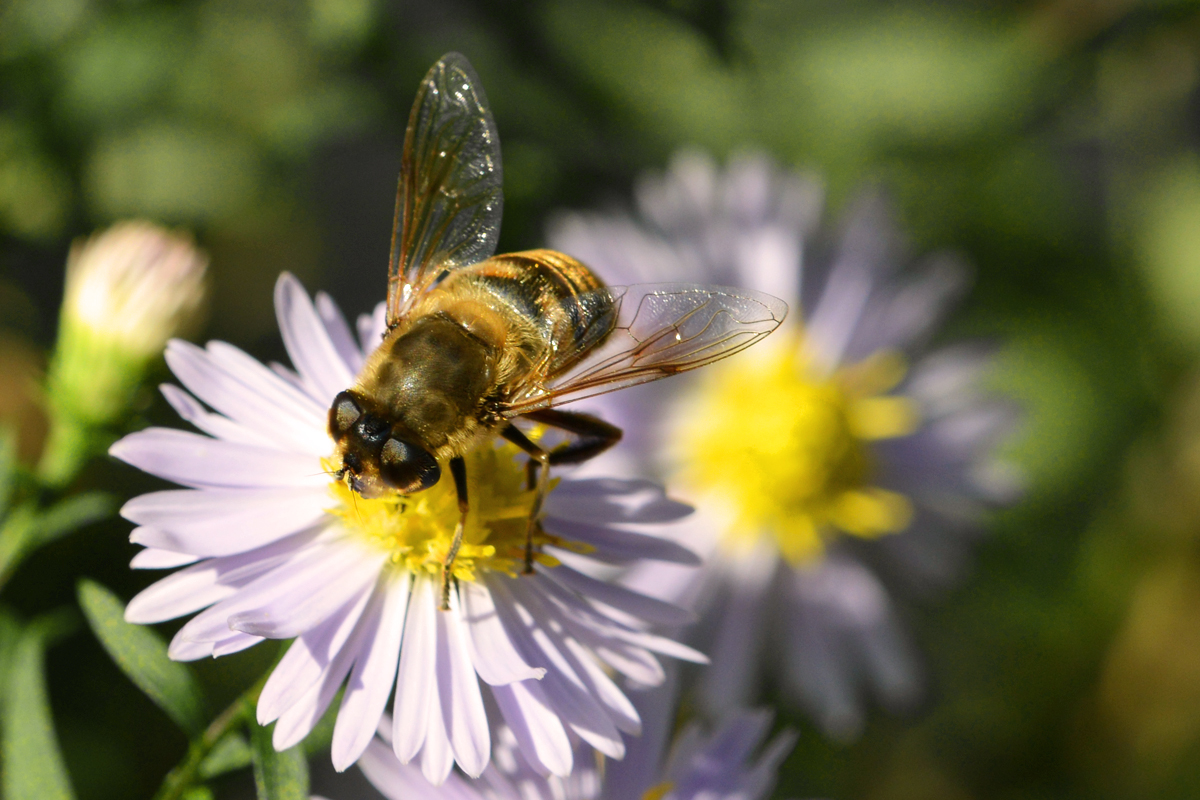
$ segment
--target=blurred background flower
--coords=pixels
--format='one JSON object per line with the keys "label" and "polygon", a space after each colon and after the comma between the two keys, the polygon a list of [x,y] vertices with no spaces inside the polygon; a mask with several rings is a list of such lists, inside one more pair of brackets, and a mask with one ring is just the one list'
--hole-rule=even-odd
{"label": "blurred background flower", "polygon": [[[782,166],[822,176],[826,218],[841,220],[858,186],[881,185],[892,195],[915,252],[958,250],[974,268],[975,286],[932,344],[982,336],[1002,343],[990,381],[1024,408],[1022,434],[1004,452],[1027,476],[1025,501],[996,518],[979,546],[973,579],[932,610],[901,610],[902,621],[924,653],[933,691],[910,718],[868,713],[862,737],[851,747],[828,742],[804,716],[778,715],[803,734],[782,770],[777,796],[854,798],[1191,797],[1200,785],[1200,736],[1190,634],[1196,625],[1192,383],[1200,344],[1200,144],[1200,11],[1191,2],[1000,1],[982,5],[862,0],[837,5],[741,0],[564,0],[518,4],[457,0],[433,5],[402,0],[139,0],[9,0],[0,11],[0,418],[17,427],[25,465],[40,453],[38,380],[53,345],[70,242],[128,216],[191,230],[211,259],[212,315],[205,337],[232,340],[263,360],[282,358],[270,309],[270,286],[284,268],[328,291],[352,314],[370,309],[382,290],[403,127],[418,79],[435,59],[452,48],[468,55],[488,90],[504,149],[506,204],[500,251],[539,246],[551,209],[623,208],[639,173],[663,168],[682,146],[700,147],[724,164],[733,152],[761,150]],[[187,738],[121,674],[90,634],[67,627],[54,637],[22,639],[13,686],[28,688],[44,641],[50,710],[78,798],[146,798],[186,752]],[[33,552],[5,585],[0,603],[23,620],[74,602],[78,576],[96,578],[127,600],[150,581],[129,569],[128,525],[114,522]],[[223,708],[270,666],[278,651],[268,642],[192,670],[210,708]],[[163,486],[112,466],[82,472],[78,483],[130,496]],[[217,797],[250,797],[253,779],[243,770],[213,773]],[[165,403],[134,401],[135,426],[169,420]]]}
{"label": "blurred background flower", "polygon": [[812,233],[821,193],[809,180],[781,171],[764,155],[735,155],[724,168],[700,152],[675,155],[668,170],[638,179],[637,216],[565,214],[553,222],[549,241],[621,283],[700,281],[769,290],[789,302],[791,315],[769,342],[693,377],[612,394],[595,401],[599,414],[632,432],[620,460],[635,459],[634,470],[664,477],[700,509],[681,537],[706,555],[704,568],[634,568],[621,581],[672,602],[696,607],[702,615],[692,634],[714,660],[699,678],[699,704],[716,718],[757,701],[765,663],[783,694],[806,709],[829,737],[845,742],[859,736],[870,700],[896,712],[913,709],[922,696],[924,680],[892,592],[927,595],[959,578],[988,507],[1015,499],[1018,478],[993,452],[1012,431],[1016,411],[979,388],[992,366],[988,347],[962,342],[927,353],[927,343],[966,284],[966,268],[947,253],[910,261],[883,197],[869,192],[856,197],[834,235]]}
{"label": "blurred background flower", "polygon": [[[388,800],[434,800],[451,795],[462,800],[490,800],[494,798],[526,798],[530,800],[623,800],[628,797],[649,800],[765,800],[774,786],[778,766],[794,743],[794,734],[784,732],[765,743],[771,723],[771,713],[741,711],[708,735],[696,724],[682,731],[664,764],[647,763],[641,758],[635,766],[609,761],[580,745],[575,770],[566,778],[543,774],[523,759],[510,730],[502,729],[496,736],[498,744],[492,764],[476,781],[454,774],[441,791],[427,782],[416,767],[397,762],[385,744],[373,741],[359,765],[372,783]],[[671,717],[670,709],[657,709],[653,712]],[[644,745],[658,751],[662,746]]]}

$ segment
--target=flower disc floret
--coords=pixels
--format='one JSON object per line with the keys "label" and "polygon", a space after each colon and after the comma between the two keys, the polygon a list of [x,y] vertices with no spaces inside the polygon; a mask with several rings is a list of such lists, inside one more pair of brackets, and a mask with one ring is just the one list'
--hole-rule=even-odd
{"label": "flower disc floret", "polygon": [[909,398],[885,395],[905,374],[900,358],[883,354],[853,366],[826,373],[804,358],[801,337],[791,336],[757,358],[732,359],[706,374],[677,417],[681,421],[675,438],[684,482],[699,492],[709,492],[726,498],[735,515],[724,539],[727,547],[751,549],[761,536],[770,536],[784,556],[797,565],[821,555],[824,532],[832,528],[857,536],[872,537],[905,529],[912,517],[911,503],[901,494],[872,486],[873,466],[868,446],[871,441],[911,434],[919,419]]}
{"label": "flower disc floret", "polygon": [[[536,492],[527,486],[526,459],[509,442],[477,448],[466,454],[470,508],[464,529],[463,540],[453,564],[453,578],[462,581],[476,581],[478,571],[495,571],[515,578],[524,568],[528,521],[533,511]],[[342,526],[388,554],[390,562],[414,573],[440,574],[459,522],[457,490],[448,469],[442,469],[442,478],[434,487],[412,495],[391,494],[376,498],[364,498],[351,490],[346,481],[333,481],[329,488],[334,501],[327,513],[341,520]],[[558,566],[558,560],[543,550],[548,544],[581,553],[590,552],[589,546],[563,539],[536,527],[533,538],[535,561],[547,567]],[[326,469],[332,470],[332,462],[325,461]],[[559,482],[552,478],[551,489]]]}

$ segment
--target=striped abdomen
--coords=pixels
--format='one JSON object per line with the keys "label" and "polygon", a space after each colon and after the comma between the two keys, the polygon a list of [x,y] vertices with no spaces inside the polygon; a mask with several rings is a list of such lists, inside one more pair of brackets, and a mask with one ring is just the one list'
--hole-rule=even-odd
{"label": "striped abdomen", "polygon": [[465,268],[455,275],[456,280],[471,284],[473,291],[492,296],[492,302],[507,306],[512,312],[511,319],[531,328],[528,345],[543,350],[538,355],[547,359],[543,374],[547,378],[555,376],[578,362],[581,357],[604,340],[611,331],[615,321],[614,303],[603,282],[586,266],[567,255],[551,250],[532,250],[493,257],[482,263]]}

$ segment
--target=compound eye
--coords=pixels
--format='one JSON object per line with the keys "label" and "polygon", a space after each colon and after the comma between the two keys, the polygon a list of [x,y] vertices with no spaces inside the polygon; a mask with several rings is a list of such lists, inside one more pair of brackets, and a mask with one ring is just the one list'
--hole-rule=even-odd
{"label": "compound eye", "polygon": [[434,486],[440,479],[440,468],[433,456],[421,448],[393,437],[387,440],[380,453],[380,475],[385,483],[404,494],[409,494]]}
{"label": "compound eye", "polygon": [[354,397],[348,391],[343,391],[335,397],[329,413],[329,426],[331,432],[337,439],[347,433],[354,424],[362,416],[362,411]]}

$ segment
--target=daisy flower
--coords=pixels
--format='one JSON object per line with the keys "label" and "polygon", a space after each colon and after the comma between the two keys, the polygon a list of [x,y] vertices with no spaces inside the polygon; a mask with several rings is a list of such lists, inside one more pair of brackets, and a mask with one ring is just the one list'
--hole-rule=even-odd
{"label": "daisy flower", "polygon": [[701,662],[698,652],[648,631],[651,624],[677,625],[688,616],[675,606],[591,578],[581,568],[594,561],[626,566],[644,558],[695,564],[695,554],[671,542],[638,528],[679,518],[691,511],[646,481],[604,479],[558,480],[545,502],[533,575],[523,573],[524,539],[535,493],[527,490],[524,461],[510,445],[483,446],[467,456],[472,507],[454,569],[448,610],[440,610],[441,568],[458,520],[455,488],[447,481],[418,494],[367,499],[352,493],[331,471],[327,412],[336,394],[346,388],[383,332],[383,309],[359,320],[357,340],[329,297],[319,293],[314,304],[294,277],[281,276],[274,301],[284,340],[294,368],[262,364],[229,344],[211,341],[205,349],[177,340],[168,344],[166,360],[183,387],[161,387],[174,409],[201,433],[153,428],[127,436],[110,449],[114,457],[185,488],[154,492],[130,500],[121,513],[137,525],[130,540],[146,547],[133,559],[134,568],[183,568],[138,593],[125,610],[128,621],[149,624],[199,612],[179,630],[170,644],[169,656],[183,661],[238,652],[268,638],[294,640],[265,683],[256,709],[260,724],[275,723],[272,742],[281,751],[303,740],[344,686],[332,741],[332,764],[341,771],[361,757],[391,700],[393,711],[392,748],[402,762],[418,759],[423,774],[433,785],[444,781],[455,762],[468,775],[480,775],[491,757],[489,715],[500,715],[528,762],[549,774],[571,774],[574,736],[615,760],[625,755],[622,733],[636,734],[642,725],[637,711],[611,677],[614,672],[651,686],[665,680],[656,652]]}
{"label": "daisy flower", "polygon": [[645,177],[636,193],[639,220],[620,215],[566,215],[552,225],[551,244],[584,260],[614,282],[721,281],[771,292],[789,302],[792,313],[778,332],[756,350],[665,386],[637,388],[598,400],[601,413],[627,430],[643,471],[665,472],[698,510],[687,527],[687,540],[706,556],[703,569],[655,567],[633,569],[624,583],[695,608],[703,615],[694,638],[707,644],[713,662],[702,678],[701,701],[716,713],[752,702],[764,666],[772,667],[782,688],[835,738],[850,739],[860,730],[868,697],[895,711],[913,706],[923,686],[917,657],[899,620],[894,588],[928,592],[957,577],[986,506],[1014,498],[1014,472],[992,454],[1016,418],[1010,405],[987,396],[980,386],[989,365],[988,348],[972,342],[929,351],[926,342],[949,305],[965,286],[965,271],[951,256],[937,255],[904,269],[901,243],[880,197],[868,194],[852,205],[837,241],[824,256],[808,242],[819,216],[821,192],[815,182],[778,170],[763,156],[738,156],[723,170],[703,154],[680,154],[665,174]]}
{"label": "daisy flower", "polygon": [[784,731],[764,745],[773,718],[769,711],[738,711],[708,735],[696,724],[687,725],[676,737],[665,760],[662,755],[673,709],[659,699],[674,692],[653,691],[633,693],[645,717],[661,720],[661,736],[656,743],[639,742],[639,759],[632,755],[624,762],[606,763],[603,756],[577,740],[575,768],[569,776],[548,775],[525,759],[510,729],[498,729],[493,761],[477,780],[455,774],[441,787],[432,786],[415,767],[398,762],[385,743],[375,740],[358,765],[370,782],[389,800],[619,800],[764,800],[775,785],[778,768],[795,744],[795,733]]}

